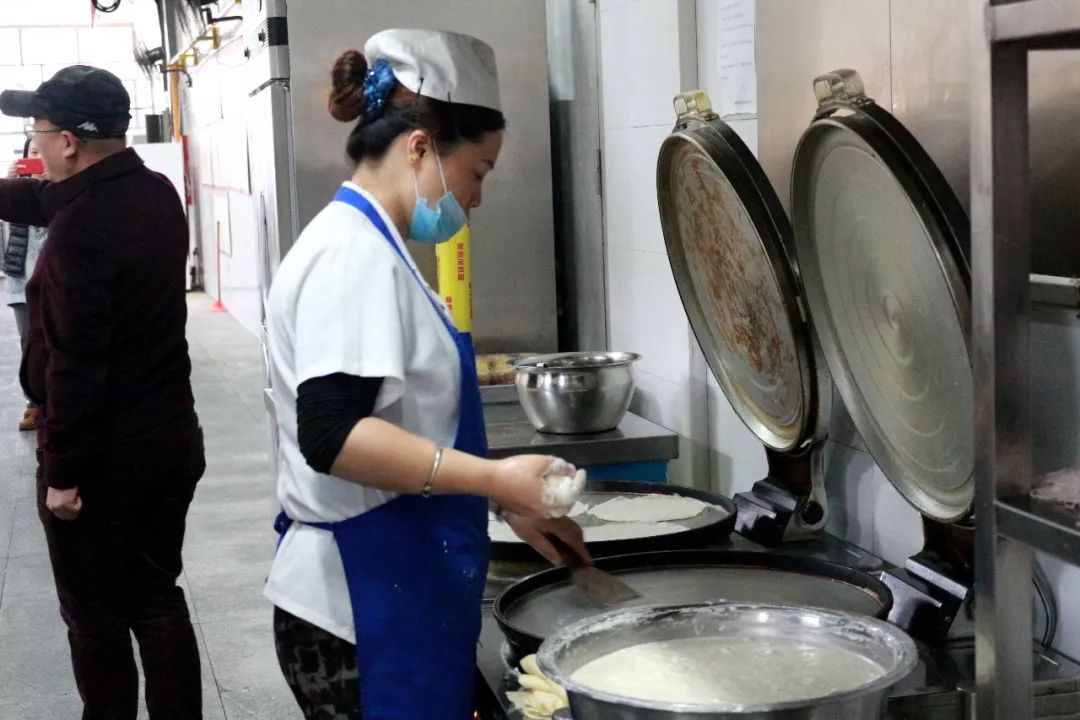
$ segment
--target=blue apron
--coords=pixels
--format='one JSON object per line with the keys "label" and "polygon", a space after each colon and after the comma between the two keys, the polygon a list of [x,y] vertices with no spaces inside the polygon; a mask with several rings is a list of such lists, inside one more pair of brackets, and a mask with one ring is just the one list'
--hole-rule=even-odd
{"label": "blue apron", "polygon": [[[307,523],[333,532],[344,565],[355,629],[363,720],[464,720],[473,718],[477,643],[481,626],[481,606],[488,562],[487,499],[462,495],[429,496],[402,495],[376,508],[338,523]],[[439,307],[434,307],[456,344],[461,371],[460,412],[454,448],[481,457],[487,456],[487,441],[471,337],[458,332]],[[363,195],[342,186],[334,199],[351,205],[371,220],[402,259],[412,268],[377,211]],[[292,522],[282,513],[275,526],[282,536]],[[430,296],[416,272],[412,271],[423,292]]]}

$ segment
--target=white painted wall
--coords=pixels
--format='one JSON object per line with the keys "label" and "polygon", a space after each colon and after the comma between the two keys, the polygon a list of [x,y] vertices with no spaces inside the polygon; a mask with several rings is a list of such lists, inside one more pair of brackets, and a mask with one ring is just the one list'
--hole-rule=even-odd
{"label": "white painted wall", "polygon": [[[134,143],[129,146],[134,149],[149,169],[161,173],[167,177],[177,191],[179,197],[184,203],[185,193],[184,160],[182,143]],[[188,210],[185,202],[185,212]]]}
{"label": "white painted wall", "polygon": [[[604,150],[604,189],[610,348],[642,353],[637,373],[638,389],[632,410],[680,434],[680,460],[673,463],[668,477],[672,482],[713,488],[728,494],[745,490],[767,472],[761,446],[738,419],[707,369],[689,326],[670,270],[657,208],[655,166],[660,145],[670,132],[675,119],[671,101],[677,93],[699,87],[714,91],[715,75],[701,58],[711,56],[712,26],[701,19],[713,17],[709,0],[681,5],[665,0],[599,0],[600,63]],[[757,148],[755,119],[731,122],[750,147]]]}
{"label": "white painted wall", "polygon": [[[216,299],[252,334],[258,336],[260,328],[261,300],[258,284],[257,202],[243,178],[247,176],[246,96],[241,43],[232,42],[191,70],[193,81],[192,88],[184,88],[184,127],[190,143],[191,174],[194,205],[190,219],[202,256],[203,283],[207,293]],[[220,224],[223,250],[218,253],[218,229]]]}
{"label": "white painted wall", "polygon": [[704,420],[705,377],[703,361],[688,326],[669,266],[657,209],[654,168],[660,146],[674,123],[673,97],[696,83],[694,3],[665,0],[600,0],[598,5],[599,51],[600,58],[609,339],[611,349],[638,352],[643,356],[637,367],[638,390],[632,410],[678,433],[682,437],[681,458],[671,469],[672,481],[702,485],[701,468],[694,463],[695,447],[706,447],[709,427]]}

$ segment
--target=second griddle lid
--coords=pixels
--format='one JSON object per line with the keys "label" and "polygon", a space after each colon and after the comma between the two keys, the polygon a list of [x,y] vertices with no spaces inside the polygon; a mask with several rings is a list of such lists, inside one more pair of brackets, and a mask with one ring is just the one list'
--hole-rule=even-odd
{"label": "second griddle lid", "polygon": [[897,120],[864,95],[861,81],[854,71],[837,71],[814,81],[821,110],[798,144],[794,160],[792,182],[792,218],[803,287],[832,376],[862,438],[889,480],[924,516],[951,522],[969,514],[974,492],[973,376],[968,341],[971,318],[970,275],[963,249],[967,242],[967,219],[949,187],[924,151]]}
{"label": "second griddle lid", "polygon": [[660,147],[657,172],[657,188],[662,227],[673,274],[691,325],[712,372],[739,417],[764,444],[781,452],[800,448],[817,430],[819,403],[809,330],[799,303],[797,281],[792,265],[790,224],[756,159],[732,130],[711,111],[707,95],[700,91],[676,96],[677,126]]}

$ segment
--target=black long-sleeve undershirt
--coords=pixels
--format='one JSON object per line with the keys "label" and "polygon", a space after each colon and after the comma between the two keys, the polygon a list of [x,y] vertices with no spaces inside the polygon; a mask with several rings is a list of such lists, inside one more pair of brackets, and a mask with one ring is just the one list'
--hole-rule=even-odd
{"label": "black long-sleeve undershirt", "polygon": [[298,445],[301,453],[310,467],[320,473],[329,473],[350,432],[361,419],[372,415],[383,378],[360,377],[343,373],[335,373],[330,375],[309,379],[299,385],[297,400]]}

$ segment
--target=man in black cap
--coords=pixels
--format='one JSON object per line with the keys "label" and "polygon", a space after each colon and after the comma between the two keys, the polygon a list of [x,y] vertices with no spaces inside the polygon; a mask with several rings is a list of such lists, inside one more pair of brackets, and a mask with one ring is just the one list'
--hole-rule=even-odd
{"label": "man in black cap", "polygon": [[165,177],[148,169],[124,140],[129,121],[129,97],[120,80],[108,71],[86,66],[66,67],[34,91],[0,92],[0,113],[33,119],[28,133],[40,150],[49,180],[0,179],[0,220],[49,227],[49,237],[27,288],[29,325],[20,376],[24,390],[41,408],[38,433],[38,509],[46,535],[62,616],[68,628],[75,679],[84,704],[83,719],[136,720],[138,681],[130,634],[137,638],[146,681],[146,699],[151,718],[201,718],[201,693],[198,649],[183,593],[177,586],[187,509],[205,466],[202,434],[194,409],[186,337],[185,273],[188,242],[186,219],[176,191]]}

